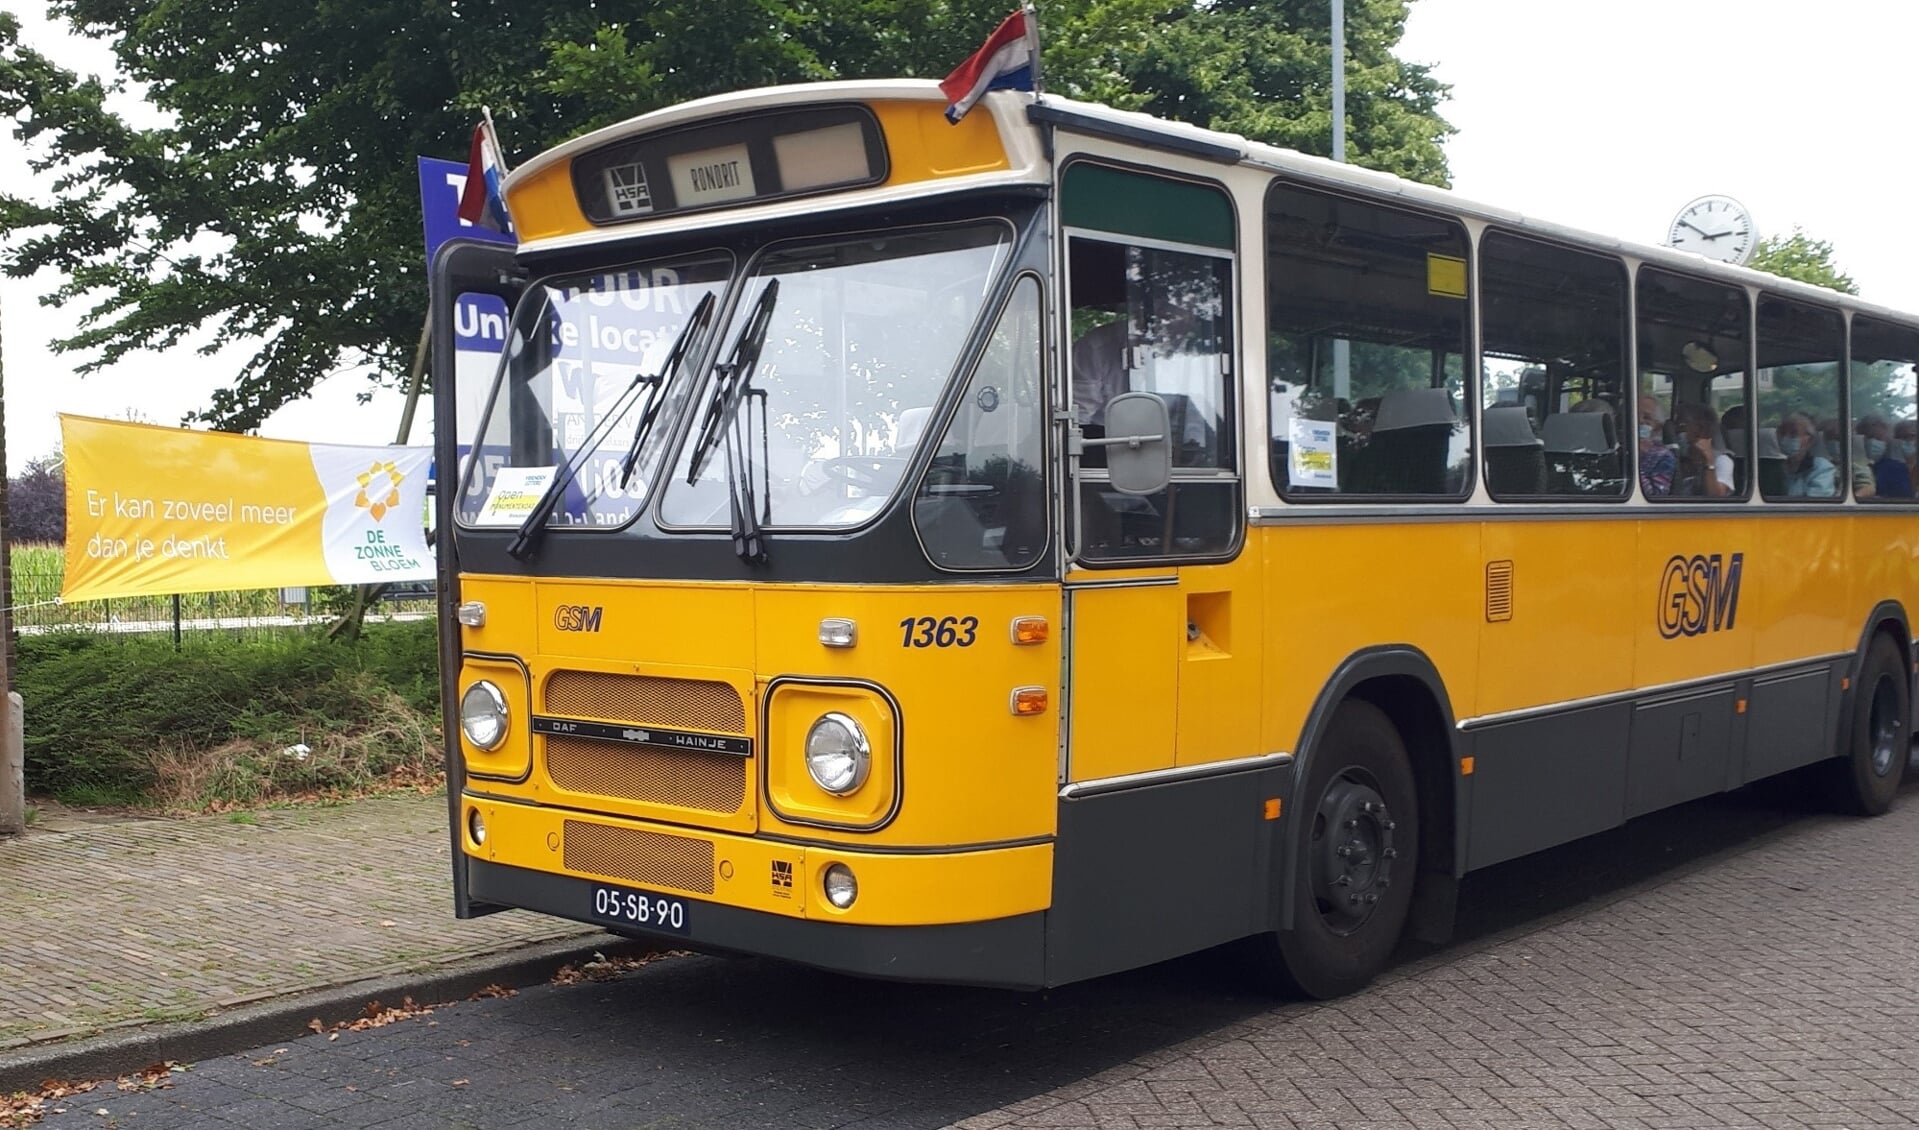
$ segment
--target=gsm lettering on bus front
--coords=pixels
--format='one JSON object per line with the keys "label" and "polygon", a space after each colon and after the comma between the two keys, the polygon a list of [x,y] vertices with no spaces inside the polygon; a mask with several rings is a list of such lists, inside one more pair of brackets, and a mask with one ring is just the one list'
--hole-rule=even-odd
{"label": "gsm lettering on bus front", "polygon": [[599,632],[603,611],[603,606],[569,605],[561,605],[556,608],[553,621],[556,629],[565,632]]}
{"label": "gsm lettering on bus front", "polygon": [[1743,568],[1743,553],[1734,553],[1728,558],[1720,554],[1702,555],[1675,555],[1665,565],[1659,592],[1658,624],[1661,637],[1668,639],[1733,629],[1736,618],[1739,591]]}

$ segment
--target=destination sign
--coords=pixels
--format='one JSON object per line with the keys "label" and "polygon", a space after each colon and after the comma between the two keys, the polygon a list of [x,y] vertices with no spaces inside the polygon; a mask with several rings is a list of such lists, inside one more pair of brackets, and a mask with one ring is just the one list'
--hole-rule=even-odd
{"label": "destination sign", "polygon": [[834,104],[760,113],[728,120],[704,122],[650,135],[618,141],[573,159],[571,171],[575,193],[584,214],[595,224],[623,223],[688,211],[758,202],[878,184],[887,179],[887,148],[877,119],[869,108],[855,104]]}
{"label": "destination sign", "polygon": [[677,201],[683,208],[752,198],[756,193],[748,146],[740,144],[672,156],[668,161]]}

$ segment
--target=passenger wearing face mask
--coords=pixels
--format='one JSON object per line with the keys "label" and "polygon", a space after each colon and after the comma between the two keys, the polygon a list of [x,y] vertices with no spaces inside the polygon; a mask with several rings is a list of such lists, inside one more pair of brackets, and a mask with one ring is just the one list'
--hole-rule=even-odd
{"label": "passenger wearing face mask", "polygon": [[1777,434],[1780,451],[1786,458],[1787,493],[1789,497],[1830,498],[1837,496],[1836,468],[1831,461],[1819,453],[1820,440],[1812,420],[1807,414],[1794,412],[1786,416],[1777,427]]}
{"label": "passenger wearing face mask", "polygon": [[1671,493],[1677,465],[1675,454],[1660,439],[1661,426],[1660,405],[1655,397],[1646,394],[1638,399],[1638,468],[1643,493],[1649,497],[1664,496]]}
{"label": "passenger wearing face mask", "polygon": [[1862,455],[1871,472],[1874,491],[1877,497],[1896,498],[1913,498],[1913,486],[1911,468],[1895,450],[1892,428],[1882,416],[1872,415],[1864,418],[1858,424],[1857,431],[1861,441]]}
{"label": "passenger wearing face mask", "polygon": [[1697,497],[1725,497],[1733,493],[1734,469],[1730,456],[1718,447],[1715,441],[1717,418],[1709,405],[1694,401],[1677,403],[1673,418],[1680,428],[1678,466],[1672,491],[1674,495]]}

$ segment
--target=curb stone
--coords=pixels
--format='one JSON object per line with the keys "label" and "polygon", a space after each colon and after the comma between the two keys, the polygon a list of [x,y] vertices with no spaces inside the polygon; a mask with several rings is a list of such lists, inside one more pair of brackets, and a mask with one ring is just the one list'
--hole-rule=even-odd
{"label": "curb stone", "polygon": [[78,1039],[47,1041],[0,1053],[0,1094],[36,1089],[47,1079],[84,1080],[114,1078],[163,1060],[190,1063],[232,1054],[265,1044],[313,1035],[307,1024],[316,1018],[329,1025],[359,1018],[370,1000],[395,1005],[408,995],[421,1005],[460,1001],[490,985],[518,988],[545,983],[559,967],[587,959],[597,952],[611,956],[642,956],[658,947],[602,933],[549,941],[474,958],[458,959],[413,972],[360,980],[220,1011],[204,1020],[143,1025]]}

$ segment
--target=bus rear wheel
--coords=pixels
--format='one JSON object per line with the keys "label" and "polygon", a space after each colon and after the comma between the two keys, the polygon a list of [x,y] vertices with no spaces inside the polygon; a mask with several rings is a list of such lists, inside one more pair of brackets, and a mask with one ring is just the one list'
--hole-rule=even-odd
{"label": "bus rear wheel", "polygon": [[1868,649],[1853,696],[1853,711],[1844,758],[1828,767],[1838,806],[1861,815],[1882,815],[1892,807],[1911,751],[1910,679],[1898,649],[1889,636],[1877,635]]}
{"label": "bus rear wheel", "polygon": [[1302,823],[1293,845],[1293,927],[1275,935],[1273,968],[1282,986],[1310,997],[1325,999],[1352,993],[1368,984],[1389,961],[1408,915],[1417,870],[1419,837],[1417,791],[1402,737],[1387,715],[1370,703],[1350,699],[1338,706],[1322,745],[1311,753],[1305,780],[1293,803]]}

